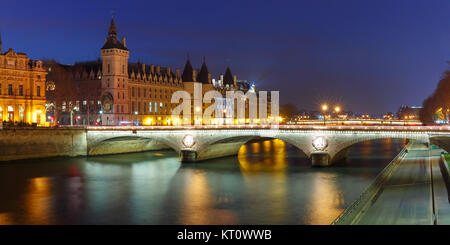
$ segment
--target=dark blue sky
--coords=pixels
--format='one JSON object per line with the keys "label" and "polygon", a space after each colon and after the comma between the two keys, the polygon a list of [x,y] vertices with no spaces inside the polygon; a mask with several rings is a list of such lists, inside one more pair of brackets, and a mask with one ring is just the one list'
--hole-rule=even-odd
{"label": "dark blue sky", "polygon": [[34,59],[52,58],[63,63],[70,63],[98,58],[106,36],[112,10],[114,10],[119,37],[126,36],[131,55],[131,60],[183,69],[188,51],[195,66],[199,67],[204,55],[210,71],[216,78],[230,64],[232,72],[240,79],[255,80],[258,87],[269,90],[279,90],[281,103],[294,102],[298,108],[319,109],[320,102],[338,103],[348,110],[373,113],[395,111],[401,104],[418,105],[433,91],[450,58],[450,0],[387,0],[365,1],[359,0],[261,1],[181,1],[122,1],[79,0],[75,1],[29,1],[1,0],[0,29],[3,41],[3,49],[12,48],[17,51],[25,52]]}

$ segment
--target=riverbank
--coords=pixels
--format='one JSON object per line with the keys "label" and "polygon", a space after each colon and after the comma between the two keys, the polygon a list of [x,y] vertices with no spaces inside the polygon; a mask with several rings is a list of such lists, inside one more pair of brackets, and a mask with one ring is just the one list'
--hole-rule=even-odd
{"label": "riverbank", "polygon": [[350,210],[345,211],[334,224],[387,225],[417,225],[450,224],[450,209],[448,185],[445,179],[447,170],[443,171],[444,162],[441,153],[444,150],[437,148],[431,148],[426,145],[416,141],[415,143],[408,145],[408,151],[405,155],[398,163],[397,167],[381,186],[379,186],[378,191],[367,200],[364,208],[354,211],[358,214],[346,215]]}
{"label": "riverbank", "polygon": [[22,128],[20,129],[16,129],[0,130],[0,161],[6,161],[28,159],[45,158],[63,156],[67,156],[71,157],[78,156],[85,156],[87,147],[86,136],[86,130],[77,128],[61,128],[57,129],[49,128]]}
{"label": "riverbank", "polygon": [[375,179],[361,195],[347,208],[330,224],[335,225],[348,225],[353,224],[366,212],[370,205],[373,200],[375,200],[382,190],[383,184],[388,180],[391,175],[399,165],[401,161],[407,153],[408,149],[408,144],[402,150],[377,176]]}

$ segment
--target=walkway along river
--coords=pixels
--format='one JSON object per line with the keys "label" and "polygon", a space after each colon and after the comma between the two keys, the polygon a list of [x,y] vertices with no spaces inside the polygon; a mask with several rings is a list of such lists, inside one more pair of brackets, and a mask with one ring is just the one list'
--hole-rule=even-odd
{"label": "walkway along river", "polygon": [[446,160],[440,156],[443,150],[420,142],[412,142],[406,146],[407,151],[403,150],[376,179],[357,201],[356,201],[340,215],[334,224],[392,225],[419,225],[450,224],[450,207],[449,198],[446,181],[446,175],[448,170],[442,162]]}

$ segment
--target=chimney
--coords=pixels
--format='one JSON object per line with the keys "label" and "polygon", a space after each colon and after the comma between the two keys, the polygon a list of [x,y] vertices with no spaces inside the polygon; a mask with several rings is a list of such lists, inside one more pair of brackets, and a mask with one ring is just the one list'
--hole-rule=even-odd
{"label": "chimney", "polygon": [[176,69],[176,75],[178,79],[180,76],[180,69]]}
{"label": "chimney", "polygon": [[170,76],[171,72],[171,68],[169,67],[167,67],[167,74],[169,74]]}
{"label": "chimney", "polygon": [[126,46],[126,38],[124,37],[122,37],[122,43],[125,48]]}
{"label": "chimney", "polygon": [[158,64],[156,67],[156,73],[159,74],[160,74],[160,67]]}
{"label": "chimney", "polygon": [[150,66],[151,73],[154,74],[154,66],[152,63]]}
{"label": "chimney", "polygon": [[142,72],[145,73],[145,64],[144,63],[140,64],[142,65]]}

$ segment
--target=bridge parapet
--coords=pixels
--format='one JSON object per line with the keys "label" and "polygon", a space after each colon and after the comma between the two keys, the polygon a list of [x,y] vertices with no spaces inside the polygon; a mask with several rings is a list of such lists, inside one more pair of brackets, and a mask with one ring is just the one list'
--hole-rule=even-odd
{"label": "bridge parapet", "polygon": [[[179,153],[181,162],[192,162],[237,154],[241,146],[251,140],[259,138],[270,138],[282,140],[296,147],[305,153],[311,160],[314,166],[328,166],[345,157],[349,149],[353,145],[363,141],[387,138],[402,138],[427,142],[431,136],[450,137],[450,131],[438,129],[438,131],[430,131],[426,128],[411,130],[397,130],[393,129],[385,130],[378,129],[374,130],[364,127],[352,130],[347,126],[338,126],[331,129],[320,127],[315,129],[300,127],[282,127],[278,129],[267,127],[231,127],[221,128],[200,126],[202,127],[161,127],[165,129],[157,127],[88,127],[87,134],[88,155],[106,154],[115,153],[107,150],[115,141],[125,140],[140,140],[146,146],[132,147],[128,150],[139,151],[143,149],[154,149],[171,148]],[[338,130],[341,127],[345,127],[345,129]]]}

